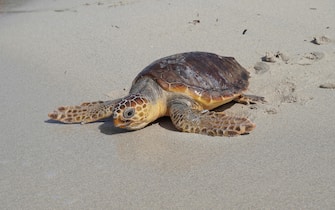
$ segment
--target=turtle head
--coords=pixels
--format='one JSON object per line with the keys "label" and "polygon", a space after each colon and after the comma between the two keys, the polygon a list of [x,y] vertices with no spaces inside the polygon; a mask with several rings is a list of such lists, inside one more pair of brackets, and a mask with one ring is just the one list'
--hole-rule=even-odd
{"label": "turtle head", "polygon": [[144,127],[149,123],[153,121],[154,120],[150,119],[150,114],[151,106],[150,102],[147,98],[142,95],[134,94],[133,94],[121,99],[121,101],[115,105],[114,110],[113,118],[115,127],[124,128],[130,130],[135,130],[140,129]]}

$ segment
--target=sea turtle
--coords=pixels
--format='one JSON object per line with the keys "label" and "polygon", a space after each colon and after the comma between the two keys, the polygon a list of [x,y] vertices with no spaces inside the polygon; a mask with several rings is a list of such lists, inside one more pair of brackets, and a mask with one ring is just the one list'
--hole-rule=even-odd
{"label": "sea turtle", "polygon": [[96,121],[111,116],[114,122],[114,126],[131,130],[141,129],[150,123],[163,116],[170,116],[172,122],[177,129],[184,132],[199,133],[214,136],[233,136],[248,133],[255,128],[255,124],[245,117],[233,116],[228,116],[222,112],[209,111],[233,100],[238,102],[247,103],[263,100],[263,97],[244,95],[242,92],[246,90],[248,86],[249,72],[242,67],[233,57],[225,57],[211,53],[205,52],[186,52],[165,57],[155,61],[148,66],[137,75],[133,82],[129,95],[118,99],[106,101],[87,102],[77,106],[62,106],[48,115],[51,119],[65,123],[87,123]]}

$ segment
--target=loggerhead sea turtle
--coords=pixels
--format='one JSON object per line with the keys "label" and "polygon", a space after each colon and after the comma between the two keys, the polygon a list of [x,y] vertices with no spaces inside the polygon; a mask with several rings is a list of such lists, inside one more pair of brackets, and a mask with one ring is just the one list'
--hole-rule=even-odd
{"label": "loggerhead sea turtle", "polygon": [[51,119],[65,123],[87,123],[97,121],[104,118],[113,116],[114,126],[131,130],[141,129],[150,123],[163,116],[170,116],[172,122],[177,129],[184,132],[199,133],[214,136],[233,136],[248,133],[255,128],[255,124],[245,117],[229,116],[222,112],[209,111],[233,100],[237,102],[248,103],[263,100],[263,97],[245,95],[241,93],[248,88],[249,72],[242,67],[233,57],[225,57],[211,53],[203,52],[187,52],[173,55],[156,60],[148,66],[134,79],[129,95],[123,98],[107,101],[86,102],[78,106],[63,106],[48,115]]}

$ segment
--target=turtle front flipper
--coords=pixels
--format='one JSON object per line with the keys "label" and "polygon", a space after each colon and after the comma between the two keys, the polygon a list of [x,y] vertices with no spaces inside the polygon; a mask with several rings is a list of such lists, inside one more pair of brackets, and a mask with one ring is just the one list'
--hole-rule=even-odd
{"label": "turtle front flipper", "polygon": [[234,136],[248,133],[255,128],[255,124],[248,119],[243,117],[238,117],[228,116],[222,112],[217,112],[205,110],[201,110],[195,109],[190,106],[186,103],[173,103],[170,107],[170,116],[173,123],[178,130],[185,132],[194,133],[198,133],[213,136]]}
{"label": "turtle front flipper", "polygon": [[114,107],[118,100],[113,100],[115,101],[103,101],[87,102],[80,104],[82,105],[74,106],[62,106],[57,109],[53,112],[48,114],[49,118],[58,121],[65,123],[79,123],[83,124],[100,120],[101,119],[106,118],[112,115],[113,113]]}

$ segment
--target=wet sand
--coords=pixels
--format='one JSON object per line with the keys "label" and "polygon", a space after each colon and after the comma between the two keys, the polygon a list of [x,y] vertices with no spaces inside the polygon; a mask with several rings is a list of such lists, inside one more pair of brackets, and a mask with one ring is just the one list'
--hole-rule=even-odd
{"label": "wet sand", "polygon": [[[229,1],[222,3],[213,0],[205,1],[157,1],[151,0],[107,1],[51,1],[33,0],[25,4],[9,7],[4,6],[4,0],[0,4],[0,94],[1,140],[0,161],[1,205],[3,209],[332,209],[335,205],[335,140],[334,121],[335,94],[334,83],[335,49],[334,2],[330,0],[296,2],[288,1]],[[78,104],[84,101],[105,100],[126,95],[133,79],[143,68],[160,57],[186,51],[206,51],[236,58],[251,74],[249,94],[264,96],[268,103],[248,106],[234,103],[226,112],[247,114],[257,125],[256,129],[248,135],[233,137],[215,137],[177,132],[168,118],[164,118],[139,131],[127,132],[114,128],[110,120],[84,125],[66,125],[49,121],[46,114],[60,105]]]}

